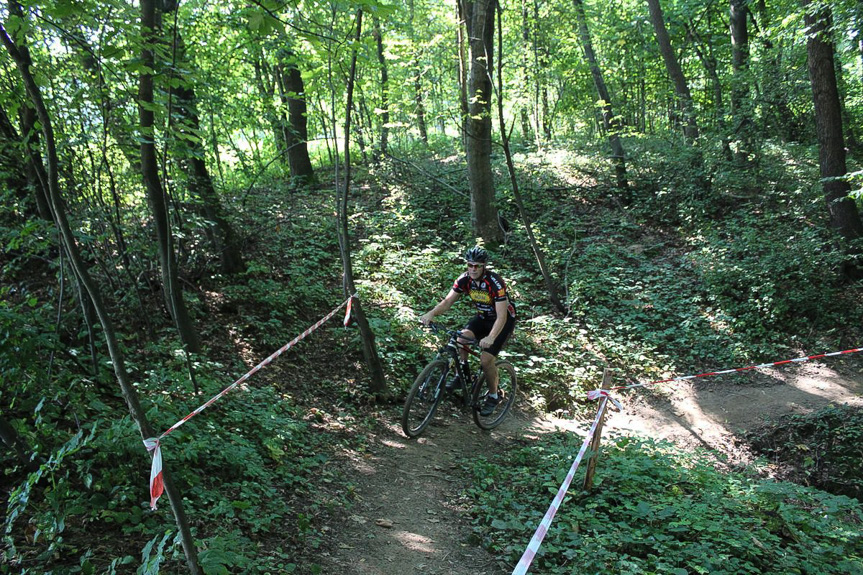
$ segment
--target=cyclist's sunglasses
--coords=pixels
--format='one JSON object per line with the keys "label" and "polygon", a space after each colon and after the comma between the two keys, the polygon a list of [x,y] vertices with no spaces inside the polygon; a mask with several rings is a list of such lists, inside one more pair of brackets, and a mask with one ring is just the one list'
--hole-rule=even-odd
{"label": "cyclist's sunglasses", "polygon": [[467,267],[471,269],[479,269],[481,268],[485,265],[481,263],[473,263],[467,262]]}

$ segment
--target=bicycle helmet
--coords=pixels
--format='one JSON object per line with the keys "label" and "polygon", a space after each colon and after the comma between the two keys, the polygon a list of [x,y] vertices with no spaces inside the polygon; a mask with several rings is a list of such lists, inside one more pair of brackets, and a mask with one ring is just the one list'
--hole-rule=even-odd
{"label": "bicycle helmet", "polygon": [[469,262],[482,263],[484,264],[488,262],[488,252],[484,249],[476,245],[475,247],[468,249],[465,254],[465,260]]}

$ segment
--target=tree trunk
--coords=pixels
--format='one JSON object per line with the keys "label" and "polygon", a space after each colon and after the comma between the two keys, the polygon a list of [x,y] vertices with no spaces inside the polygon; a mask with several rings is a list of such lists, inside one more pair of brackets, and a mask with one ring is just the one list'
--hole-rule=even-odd
{"label": "tree trunk", "polygon": [[669,34],[665,25],[661,7],[658,0],[647,0],[651,22],[653,26],[659,49],[669,75],[674,85],[678,103],[682,108],[684,116],[684,135],[690,144],[694,144],[698,137],[698,127],[691,95],[687,81],[671,45]]}
{"label": "tree trunk", "polygon": [[749,14],[747,4],[748,0],[730,0],[730,30],[732,50],[732,67],[733,73],[731,95],[731,110],[734,126],[735,147],[734,154],[736,163],[741,166],[747,164],[753,151],[753,141],[752,126],[747,95],[749,91],[749,38],[747,25]]}
{"label": "tree trunk", "polygon": [[468,103],[467,133],[465,138],[468,176],[470,186],[472,231],[476,237],[481,237],[488,246],[499,245],[504,238],[499,224],[491,163],[491,135],[492,129],[491,112],[493,51],[495,0],[460,0],[468,37],[469,54]]}
{"label": "tree trunk", "polygon": [[280,95],[283,105],[287,101],[288,113],[288,125],[286,129],[285,139],[291,177],[305,183],[311,184],[315,183],[315,176],[308,150],[307,108],[305,86],[297,61],[296,55],[292,52],[288,52],[284,62],[279,68],[279,79]]}
{"label": "tree trunk", "polygon": [[413,30],[414,26],[415,9],[414,0],[409,0],[409,36],[411,43],[414,48],[413,58],[410,64],[410,69],[413,76],[414,101],[415,105],[414,112],[417,128],[419,132],[421,140],[428,145],[428,132],[424,102],[423,85],[423,73],[422,58],[424,50],[422,44],[415,41]]}
{"label": "tree trunk", "polygon": [[155,64],[154,50],[157,43],[157,17],[156,0],[141,0],[141,21],[144,46],[141,56],[143,68],[139,84],[139,116],[141,132],[141,170],[149,202],[156,227],[164,298],[169,312],[174,321],[187,352],[197,353],[201,351],[200,341],[187,310],[178,276],[176,263],[164,190],[159,175],[158,161],[155,146],[155,134],[153,104]]}
{"label": "tree trunk", "polygon": [[[80,255],[73,231],[68,222],[64,204],[59,190],[58,159],[51,120],[42,98],[40,90],[30,70],[30,63],[23,57],[16,45],[8,35],[4,26],[0,24],[0,38],[14,61],[22,77],[29,97],[37,113],[43,136],[48,169],[48,198],[54,220],[60,232],[62,243],[84,291],[88,294],[101,324],[117,379],[131,415],[143,438],[153,437],[154,433],[139,402],[136,390],[126,370],[124,357],[115,334],[113,324],[102,301],[101,293],[89,274]],[[197,561],[197,553],[182,503],[182,495],[174,486],[167,469],[163,469],[164,485],[180,532],[188,567],[193,575],[201,574]],[[20,13],[20,5],[10,1],[10,13]]]}
{"label": "tree trunk", "polygon": [[374,151],[373,158],[375,161],[379,161],[381,157],[385,157],[388,152],[388,139],[390,115],[389,114],[389,100],[388,69],[384,51],[381,31],[379,19],[373,15],[373,36],[376,43],[378,62],[380,67],[381,111],[380,119],[381,127],[380,137],[378,149]]}
{"label": "tree trunk", "polygon": [[467,47],[464,34],[465,30],[461,23],[465,18],[463,14],[462,4],[462,0],[456,0],[457,4],[457,16],[459,24],[457,27],[457,45],[459,68],[458,72],[459,92],[459,100],[461,116],[460,119],[460,128],[463,146],[466,150],[468,145],[468,125],[470,116],[468,102],[468,62]]}
{"label": "tree trunk", "polygon": [[227,218],[215,188],[205,160],[206,154],[197,108],[197,96],[188,78],[184,77],[182,71],[188,67],[185,49],[181,35],[175,32],[178,67],[174,69],[175,78],[179,80],[179,85],[171,89],[177,98],[175,111],[178,118],[176,128],[183,137],[177,141],[177,152],[186,171],[191,192],[202,199],[205,218],[214,223],[217,231],[214,248],[220,257],[222,272],[229,276],[246,270],[241,254],[239,237]]}
{"label": "tree trunk", "polygon": [[[619,119],[614,116],[610,95],[598,64],[590,35],[582,0],[573,0],[576,12],[576,17],[582,45],[600,101],[599,105],[604,126],[612,151],[617,183],[617,187],[628,196],[629,191],[624,150],[619,135],[621,127]],[[630,201],[627,196],[626,201]]]}
{"label": "tree trunk", "polygon": [[[521,80],[522,90],[527,90],[530,85],[530,78],[531,32],[527,0],[521,0],[522,32],[522,45]],[[522,138],[526,141],[531,138],[532,134],[529,109],[526,103],[520,106],[519,112],[521,126]]]}
{"label": "tree trunk", "polygon": [[549,299],[553,306],[563,315],[566,311],[559,298],[557,288],[545,262],[544,252],[533,235],[532,223],[523,203],[519,188],[506,129],[506,125],[504,117],[502,59],[503,49],[502,44],[503,32],[500,12],[498,12],[497,24],[498,30],[498,48],[499,55],[497,73],[498,87],[497,109],[502,145],[504,150],[511,186],[516,204],[532,249],[549,294]]}
{"label": "tree trunk", "polygon": [[[338,199],[339,233],[339,243],[343,266],[345,292],[347,296],[355,294],[356,290],[353,276],[348,223],[348,201],[351,175],[350,144],[351,115],[353,104],[353,94],[356,75],[357,49],[353,48],[350,72],[347,87],[347,97],[345,123],[345,174],[341,192]],[[385,396],[387,389],[382,365],[376,349],[374,332],[370,328],[361,303],[358,299],[353,302],[353,315],[360,330],[364,358],[370,375],[369,392],[377,397]],[[358,9],[356,21],[356,46],[360,42],[362,23],[362,9]],[[338,190],[339,182],[337,177],[336,184]]]}
{"label": "tree trunk", "polygon": [[[834,49],[830,38],[831,14],[829,7],[822,3],[813,4],[812,0],[801,0],[806,12],[808,68],[812,90],[819,150],[819,163],[823,189],[829,212],[831,226],[848,242],[860,239],[863,235],[863,227],[855,201],[847,196],[851,186],[844,178],[847,173],[840,104],[834,68]],[[845,267],[845,275],[852,279],[861,279],[863,271],[849,262]]]}
{"label": "tree trunk", "polygon": [[428,144],[428,133],[425,114],[425,110],[423,93],[422,74],[422,69],[420,63],[420,57],[423,55],[421,47],[414,59],[412,66],[414,78],[415,113],[418,131],[423,142]]}

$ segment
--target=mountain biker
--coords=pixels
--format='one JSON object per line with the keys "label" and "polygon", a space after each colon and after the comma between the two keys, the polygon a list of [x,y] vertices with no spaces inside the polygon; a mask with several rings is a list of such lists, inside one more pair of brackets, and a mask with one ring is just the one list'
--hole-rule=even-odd
{"label": "mountain biker", "polygon": [[[503,278],[487,268],[488,254],[484,248],[477,246],[467,250],[465,256],[467,271],[456,279],[448,295],[431,310],[419,318],[424,325],[428,325],[436,315],[445,313],[465,292],[476,305],[477,313],[467,324],[463,331],[459,341],[466,344],[473,340],[478,340],[481,350],[481,364],[488,381],[488,392],[480,414],[485,417],[491,414],[500,400],[498,396],[498,370],[495,364],[496,357],[514,329],[516,316],[515,307],[509,298]],[[466,349],[460,349],[462,364],[466,363],[468,355]],[[447,386],[450,390],[458,382],[452,382]]]}

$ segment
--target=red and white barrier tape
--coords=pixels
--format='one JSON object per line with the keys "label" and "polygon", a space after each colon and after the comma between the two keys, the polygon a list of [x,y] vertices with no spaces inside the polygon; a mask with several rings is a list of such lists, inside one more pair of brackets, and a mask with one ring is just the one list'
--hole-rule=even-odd
{"label": "red and white barrier tape", "polygon": [[240,384],[246,381],[254,374],[270,363],[290,348],[316,330],[333,316],[342,308],[347,306],[346,314],[343,323],[345,327],[349,324],[353,300],[357,297],[355,293],[326,316],[275,352],[218,394],[173,425],[157,438],[149,438],[142,440],[148,452],[153,452],[150,480],[150,505],[152,509],[156,509],[156,502],[162,494],[164,489],[162,474],[162,460],[160,443],[162,439],[181,426],[190,419],[200,413]]}
{"label": "red and white barrier tape", "polygon": [[514,570],[511,575],[525,575],[529,568],[566,494],[577,469],[585,454],[606,408],[610,396],[603,390],[601,394],[595,394],[594,400],[601,398],[602,403],[583,443],[568,473],[544,517]]}
{"label": "red and white barrier tape", "polygon": [[[695,375],[690,375],[655,381],[648,383],[641,383],[622,386],[611,387],[608,391],[626,390],[672,382],[678,382],[707,377],[727,374],[743,372],[751,370],[768,368],[793,363],[801,363],[824,358],[863,352],[863,347],[834,352],[820,354],[749,366],[712,372],[707,372]],[[604,390],[592,390],[588,392],[588,399],[596,399],[591,395],[600,392],[607,395]]]}

